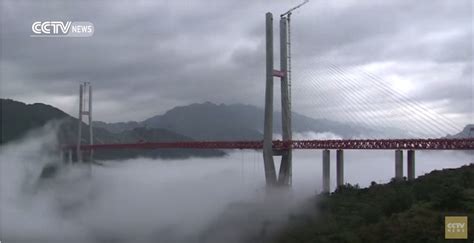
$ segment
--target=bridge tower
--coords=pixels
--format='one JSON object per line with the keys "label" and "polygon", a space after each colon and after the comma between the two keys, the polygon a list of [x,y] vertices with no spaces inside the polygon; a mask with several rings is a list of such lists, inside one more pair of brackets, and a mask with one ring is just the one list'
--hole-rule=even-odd
{"label": "bridge tower", "polygon": [[[76,150],[78,163],[79,162],[83,161],[81,149],[82,139],[82,120],[83,116],[88,116],[89,134],[89,144],[93,146],[93,139],[92,116],[92,87],[89,82],[85,82],[80,84],[79,91],[79,105],[78,124],[78,128],[77,145]],[[89,151],[89,165],[93,160],[93,151],[91,148]],[[85,110],[86,105],[89,106]]]}
{"label": "bridge tower", "polygon": [[[292,149],[288,148],[282,151],[274,151],[272,147],[273,135],[273,94],[274,88],[273,77],[279,77],[281,81],[281,93],[282,135],[283,141],[292,141],[291,118],[291,104],[290,102],[291,92],[288,80],[289,73],[288,66],[288,19],[282,15],[280,19],[280,70],[274,70],[273,55],[273,17],[271,13],[266,13],[266,73],[265,106],[264,129],[264,134],[263,153],[266,184],[271,186],[276,185],[291,185],[292,167]],[[281,156],[281,162],[278,177],[277,179],[273,155]]]}

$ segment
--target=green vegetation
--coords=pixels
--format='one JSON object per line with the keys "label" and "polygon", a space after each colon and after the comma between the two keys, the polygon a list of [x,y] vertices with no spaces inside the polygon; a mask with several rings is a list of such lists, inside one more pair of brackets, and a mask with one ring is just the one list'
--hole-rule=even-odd
{"label": "green vegetation", "polygon": [[[456,169],[447,169],[440,171],[434,171],[418,178],[414,181],[393,181],[384,185],[380,185],[373,182],[369,188],[362,189],[357,186],[347,185],[339,188],[332,194],[318,195],[316,199],[311,201],[311,209],[298,215],[292,215],[287,226],[278,236],[276,242],[284,243],[309,242],[349,242],[353,243],[386,242],[451,242],[444,239],[444,217],[453,215],[468,216],[468,234],[470,238],[468,242],[472,242],[474,235],[474,164]],[[464,242],[459,240],[452,240],[452,242]]]}

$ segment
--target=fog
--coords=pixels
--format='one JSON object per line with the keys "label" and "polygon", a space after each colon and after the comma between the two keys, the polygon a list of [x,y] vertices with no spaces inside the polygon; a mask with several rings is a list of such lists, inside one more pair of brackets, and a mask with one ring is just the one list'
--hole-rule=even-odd
{"label": "fog", "polygon": [[[103,166],[93,165],[91,177],[87,173],[87,167],[75,166],[62,168],[54,179],[38,179],[44,165],[60,161],[59,156],[53,149],[56,145],[54,127],[48,126],[28,135],[23,139],[0,147],[0,240],[6,242],[218,242],[258,242],[255,237],[266,237],[268,225],[282,226],[289,213],[300,210],[303,202],[321,190],[322,151],[294,151],[293,184],[291,190],[265,191],[262,156],[259,151],[230,151],[228,156],[221,158],[195,158],[183,160],[135,159],[124,161],[103,161]],[[367,186],[371,181],[387,183],[394,174],[394,151],[355,151],[345,150],[345,182]],[[447,151],[441,152],[416,152],[416,176],[421,175],[436,169],[457,167],[473,162],[472,156],[462,152]],[[331,187],[335,189],[335,153],[331,152]]]}

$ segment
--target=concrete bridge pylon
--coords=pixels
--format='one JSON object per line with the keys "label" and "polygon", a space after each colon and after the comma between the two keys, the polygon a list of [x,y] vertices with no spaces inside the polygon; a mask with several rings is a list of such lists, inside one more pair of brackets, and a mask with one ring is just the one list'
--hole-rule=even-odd
{"label": "concrete bridge pylon", "polygon": [[[89,82],[85,82],[80,84],[79,89],[79,103],[78,126],[78,132],[76,148],[77,162],[81,162],[85,161],[83,157],[83,152],[81,148],[82,144],[82,128],[83,116],[88,116],[89,134],[89,145],[92,146],[93,144],[93,136],[92,113],[92,87]],[[89,167],[93,160],[93,149],[89,149]]]}
{"label": "concrete bridge pylon", "polygon": [[[284,141],[292,141],[291,120],[291,109],[290,92],[288,76],[289,71],[288,68],[288,19],[283,16],[280,19],[280,70],[274,70],[273,51],[273,17],[271,13],[266,13],[266,71],[265,106],[264,130],[263,154],[266,184],[270,186],[279,185],[287,186],[291,185],[292,167],[292,151],[291,147],[281,151],[275,152],[272,147],[273,137],[273,98],[274,86],[273,77],[279,77],[281,82],[282,137]],[[281,156],[281,160],[279,172],[277,178],[273,156],[275,155]]]}

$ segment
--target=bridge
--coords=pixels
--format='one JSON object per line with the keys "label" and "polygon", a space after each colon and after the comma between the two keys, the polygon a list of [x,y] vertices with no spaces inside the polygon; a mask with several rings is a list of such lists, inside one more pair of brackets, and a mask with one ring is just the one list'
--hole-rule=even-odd
{"label": "bridge", "polygon": [[[272,142],[272,147],[274,151],[284,151],[290,149],[341,149],[364,150],[394,150],[399,149],[422,150],[470,150],[474,149],[474,139],[342,139],[340,140],[300,140],[286,141],[276,140]],[[81,150],[87,151],[101,149],[159,149],[170,148],[193,149],[244,149],[261,150],[263,147],[263,141],[183,141],[181,142],[145,142],[139,143],[107,144],[81,145]],[[68,149],[74,149],[74,145],[68,147]]]}
{"label": "bridge", "polygon": [[[257,141],[188,141],[166,142],[144,142],[121,144],[93,144],[92,117],[92,86],[88,83],[81,84],[79,95],[80,99],[79,106],[78,140],[77,144],[63,146],[63,160],[72,162],[72,152],[77,153],[77,159],[82,162],[83,153],[89,153],[89,158],[93,161],[93,151],[104,149],[162,149],[169,148],[192,149],[241,149],[262,150],[266,182],[268,186],[290,186],[292,182],[292,151],[299,149],[323,150],[322,164],[323,168],[323,191],[330,192],[330,150],[336,150],[336,166],[337,186],[344,185],[344,150],[395,150],[395,179],[399,180],[403,179],[403,151],[407,150],[407,179],[412,181],[415,177],[415,150],[474,150],[474,139],[449,139],[435,138],[413,139],[344,139],[322,140],[296,140],[292,139],[291,113],[291,57],[290,24],[291,11],[280,16],[280,70],[274,69],[273,58],[273,17],[271,13],[266,13],[266,70],[264,132],[263,140]],[[274,78],[279,78],[281,82],[281,102],[282,140],[273,140],[273,102]],[[90,140],[88,144],[82,144],[82,116],[88,116]],[[281,156],[280,170],[277,177],[274,161],[274,156]],[[88,95],[88,110],[85,109],[85,99]],[[340,72],[335,68],[329,68],[334,72]],[[438,127],[435,123],[433,127]]]}

